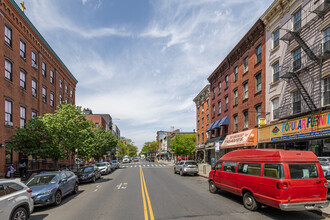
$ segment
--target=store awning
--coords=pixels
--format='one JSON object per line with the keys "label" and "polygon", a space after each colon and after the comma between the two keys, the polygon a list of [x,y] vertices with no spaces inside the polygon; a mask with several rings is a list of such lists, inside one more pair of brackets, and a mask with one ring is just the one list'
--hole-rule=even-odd
{"label": "store awning", "polygon": [[214,121],[212,124],[211,122],[211,125],[207,128],[207,132],[208,131],[212,130],[215,123]]}
{"label": "store awning", "polygon": [[228,116],[225,116],[225,117],[215,122],[215,124],[213,128],[213,129],[218,128],[219,128],[224,125],[228,125],[229,124],[229,120]]}
{"label": "store awning", "polygon": [[257,144],[257,129],[252,129],[250,130],[249,130],[233,134],[229,135],[227,135],[224,141],[221,146],[221,149],[235,148],[249,146],[256,146]]}

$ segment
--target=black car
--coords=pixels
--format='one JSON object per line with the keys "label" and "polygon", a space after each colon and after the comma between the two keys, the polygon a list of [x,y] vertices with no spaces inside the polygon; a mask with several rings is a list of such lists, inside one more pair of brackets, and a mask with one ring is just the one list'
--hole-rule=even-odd
{"label": "black car", "polygon": [[76,173],[78,177],[79,183],[86,182],[95,182],[96,180],[101,178],[101,174],[100,171],[97,166],[86,166],[78,169],[77,173]]}
{"label": "black car", "polygon": [[155,162],[155,158],[153,157],[149,157],[149,160],[147,161],[151,162]]}

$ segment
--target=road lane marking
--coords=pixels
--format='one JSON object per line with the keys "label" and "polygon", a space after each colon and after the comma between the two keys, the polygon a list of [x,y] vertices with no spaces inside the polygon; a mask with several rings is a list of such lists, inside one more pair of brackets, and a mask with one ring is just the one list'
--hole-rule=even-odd
{"label": "road lane marking", "polygon": [[135,167],[137,167],[136,164]]}
{"label": "road lane marking", "polygon": [[[146,185],[144,174],[142,168],[140,168],[143,182],[145,192],[147,200],[149,211],[150,216],[150,220],[154,220],[155,219],[154,216],[150,200]],[[147,217],[146,219],[148,219]]]}
{"label": "road lane marking", "polygon": [[118,186],[117,184],[117,188],[120,189],[122,185],[122,184],[121,182]]}
{"label": "road lane marking", "polygon": [[148,220],[148,212],[146,204],[146,201],[145,197],[143,184],[142,173],[142,168],[140,168],[140,173],[141,189],[143,201],[144,213],[145,220]]}
{"label": "road lane marking", "polygon": [[138,166],[141,167],[141,165]]}

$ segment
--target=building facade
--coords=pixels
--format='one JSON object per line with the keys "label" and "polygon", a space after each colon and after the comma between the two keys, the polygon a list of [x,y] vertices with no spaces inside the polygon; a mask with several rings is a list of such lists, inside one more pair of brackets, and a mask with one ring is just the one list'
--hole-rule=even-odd
{"label": "building facade", "polygon": [[91,120],[94,124],[94,128],[98,128],[100,125],[106,131],[112,130],[113,127],[112,118],[109,114],[93,114],[92,110],[87,108],[88,109],[83,109],[83,113],[87,115],[86,116],[87,120]]}
{"label": "building facade", "polygon": [[120,136],[120,131],[119,127],[115,124],[113,124],[112,127],[112,131],[115,137],[119,140]]}
{"label": "building facade", "polygon": [[7,149],[5,146],[10,136],[14,134],[15,127],[24,127],[25,123],[34,116],[41,116],[46,113],[53,113],[57,105],[64,102],[68,103],[75,104],[75,90],[77,81],[73,75],[39,32],[17,5],[14,0],[0,0],[0,13],[1,17],[0,22],[0,38],[3,42],[0,46],[0,70],[3,74],[0,80],[0,117],[0,175],[3,175],[8,165],[12,163],[16,164],[22,155]]}
{"label": "building facade", "polygon": [[330,104],[330,83],[330,62],[329,58],[330,32],[330,4],[328,0],[290,0],[286,1],[280,0],[276,0],[261,17],[266,26],[266,98],[267,126],[261,129],[261,137],[260,141],[264,147],[304,150],[313,150],[317,155],[330,154],[330,137],[327,133],[323,125],[323,116],[327,114]]}

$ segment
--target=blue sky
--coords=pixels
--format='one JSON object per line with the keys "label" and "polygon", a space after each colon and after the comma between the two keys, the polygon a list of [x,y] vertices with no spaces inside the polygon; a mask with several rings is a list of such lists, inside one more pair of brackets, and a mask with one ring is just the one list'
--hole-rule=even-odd
{"label": "blue sky", "polygon": [[156,130],[169,130],[171,125],[184,131],[192,131],[196,126],[194,97],[202,90],[207,83],[207,78],[248,30],[257,20],[272,2],[272,0],[55,0],[25,0],[26,14],[32,22],[60,57],[79,82],[76,91],[76,104],[85,108],[91,108],[94,113],[108,113],[115,119],[114,123],[118,125],[121,131],[121,135],[131,139],[141,149],[144,142],[156,140]]}

